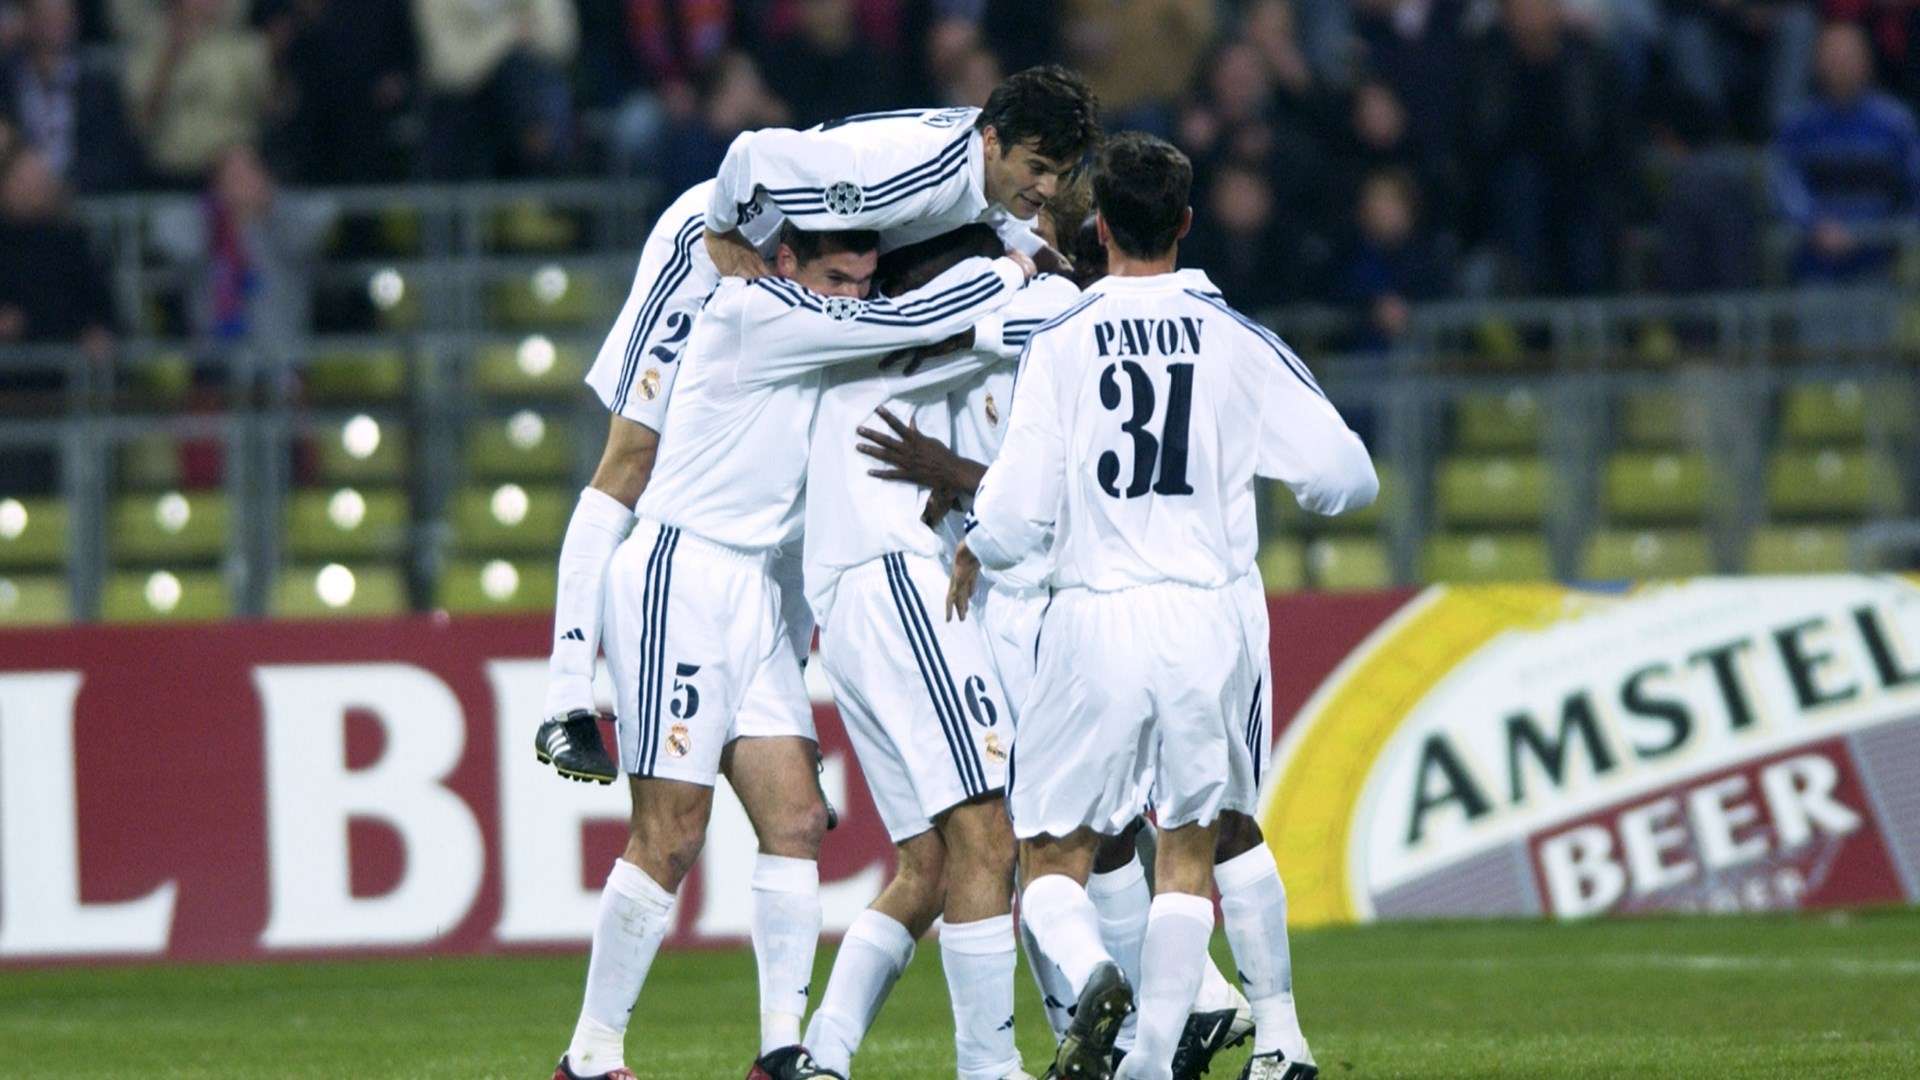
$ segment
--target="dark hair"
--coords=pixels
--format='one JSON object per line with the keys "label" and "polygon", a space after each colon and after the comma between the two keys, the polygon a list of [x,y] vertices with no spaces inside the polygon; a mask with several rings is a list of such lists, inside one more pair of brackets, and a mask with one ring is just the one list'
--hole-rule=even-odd
{"label": "dark hair", "polygon": [[1168,142],[1141,132],[1125,132],[1108,141],[1099,153],[1093,178],[1094,202],[1115,245],[1129,255],[1146,258],[1162,255],[1175,245],[1189,201],[1193,171],[1189,158]]}
{"label": "dark hair", "polygon": [[1090,215],[1068,240],[1069,246],[1065,252],[1074,264],[1071,277],[1075,285],[1084,290],[1094,282],[1106,276],[1108,271],[1108,255],[1098,236],[1097,219]]}
{"label": "dark hair", "polygon": [[872,230],[811,231],[798,228],[789,221],[784,221],[780,228],[779,243],[793,250],[798,264],[805,265],[824,255],[838,253],[864,254],[877,251],[879,243],[879,233]]}
{"label": "dark hair", "polygon": [[976,222],[911,245],[888,252],[881,257],[876,275],[876,288],[883,295],[894,296],[923,286],[964,259],[976,256],[997,257],[1005,253],[1005,244],[990,226]]}
{"label": "dark hair", "polygon": [[976,129],[995,128],[1004,150],[1034,139],[1038,154],[1057,161],[1077,162],[1099,143],[1101,136],[1097,101],[1091,88],[1077,72],[1057,64],[1029,68],[1003,79],[990,94],[976,121]]}

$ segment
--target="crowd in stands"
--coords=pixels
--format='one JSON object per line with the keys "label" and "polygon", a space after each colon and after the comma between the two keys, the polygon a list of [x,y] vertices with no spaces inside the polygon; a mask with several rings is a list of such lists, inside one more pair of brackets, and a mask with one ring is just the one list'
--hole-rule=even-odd
{"label": "crowd in stands", "polygon": [[1056,60],[1079,67],[1099,92],[1110,128],[1139,127],[1171,137],[1193,156],[1200,176],[1190,254],[1244,308],[1313,299],[1359,312],[1358,348],[1385,348],[1406,330],[1410,304],[1456,296],[1589,294],[1617,289],[1627,227],[1657,225],[1659,287],[1679,293],[1754,285],[1758,239],[1777,222],[1797,230],[1796,278],[1849,283],[1892,274],[1887,228],[1920,215],[1920,3],[1884,0],[0,0],[0,343],[63,339],[106,350],[116,319],[79,284],[100,272],[62,208],[71,194],[190,189],[204,193],[199,212],[163,223],[155,242],[170,257],[206,268],[195,302],[196,327],[210,336],[302,317],[297,298],[261,295],[256,282],[294,277],[326,229],[325,211],[275,199],[276,187],[567,176],[654,177],[675,188],[708,177],[737,132],[905,105],[979,104],[1002,72]]}

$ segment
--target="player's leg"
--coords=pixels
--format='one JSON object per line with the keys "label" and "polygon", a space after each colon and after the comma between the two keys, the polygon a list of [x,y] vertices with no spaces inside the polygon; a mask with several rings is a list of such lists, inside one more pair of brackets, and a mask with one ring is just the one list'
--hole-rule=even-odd
{"label": "player's leg", "polygon": [[1213,924],[1211,872],[1215,829],[1213,821],[1186,823],[1158,831],[1154,889],[1146,934],[1141,947],[1142,963],[1136,1043],[1116,1074],[1134,1080],[1171,1080],[1172,1059],[1198,989]]}
{"label": "player's leg", "polygon": [[811,740],[795,736],[739,738],[730,743],[722,759],[722,771],[740,799],[755,830],[758,846],[752,883],[752,937],[759,973],[761,1029],[760,1057],[799,1043],[821,923],[818,863],[819,846],[826,829],[826,812],[815,781],[816,746]]}
{"label": "player's leg", "polygon": [[996,792],[950,807],[938,819],[938,828],[947,850],[947,885],[940,947],[955,1020],[956,1056],[959,1080],[995,1080],[1023,1074],[1014,1038],[1014,980],[1017,948],[1011,902],[1015,846],[1003,799]]}
{"label": "player's leg", "polygon": [[1215,871],[1226,931],[1254,1017],[1255,1061],[1271,1062],[1254,1076],[1303,1080],[1316,1074],[1312,1056],[1298,1020],[1293,994],[1286,893],[1272,854],[1255,819],[1245,813],[1223,813]]}
{"label": "player's leg", "polygon": [[[1138,839],[1147,823],[1144,817],[1135,819],[1117,835],[1105,838],[1098,849],[1086,889],[1099,915],[1101,939],[1134,987],[1140,986],[1140,950],[1145,937],[1152,898],[1147,873],[1137,851]],[[1135,1041],[1137,1014],[1130,1014],[1116,1037],[1116,1049],[1130,1049]]]}
{"label": "player's leg", "polygon": [[944,901],[943,873],[945,845],[931,827],[898,843],[895,874],[872,904],[855,919],[844,937],[819,1005],[808,1025],[805,1042],[818,1066],[848,1076],[853,1056],[912,957],[914,945],[939,915]]}
{"label": "player's leg", "polygon": [[1075,1003],[1070,1024],[1056,1052],[1052,1076],[1076,1078],[1102,1077],[1109,1067],[1108,1058],[1123,1021],[1133,1007],[1133,988],[1100,939],[1098,913],[1085,887],[1102,836],[1084,825],[1062,836],[1046,834],[1020,838],[1021,877],[1028,883],[1021,896],[1022,912],[1043,953],[1057,965],[1072,992]]}

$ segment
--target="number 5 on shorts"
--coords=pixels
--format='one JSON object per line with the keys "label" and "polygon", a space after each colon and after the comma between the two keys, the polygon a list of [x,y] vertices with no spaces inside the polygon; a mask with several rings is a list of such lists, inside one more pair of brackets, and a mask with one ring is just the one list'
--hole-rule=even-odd
{"label": "number 5 on shorts", "polygon": [[670,703],[671,714],[678,719],[685,720],[692,718],[698,711],[700,700],[697,688],[689,680],[701,670],[698,665],[677,662],[673,687],[673,697]]}

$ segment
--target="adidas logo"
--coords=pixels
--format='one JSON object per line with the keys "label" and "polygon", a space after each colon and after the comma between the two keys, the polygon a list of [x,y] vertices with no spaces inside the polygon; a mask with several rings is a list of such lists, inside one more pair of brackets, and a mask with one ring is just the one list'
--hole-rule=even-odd
{"label": "adidas logo", "polygon": [[583,631],[577,627],[569,630],[561,636],[561,640],[570,641],[578,641],[584,643],[585,639]]}

